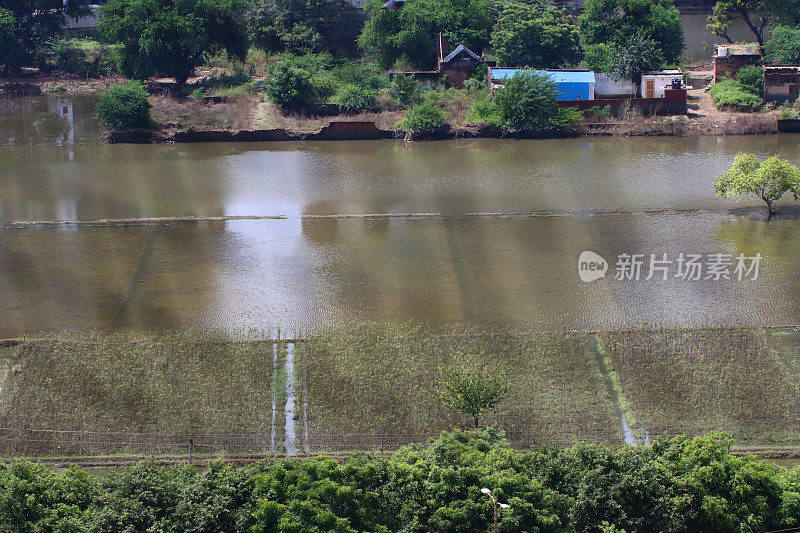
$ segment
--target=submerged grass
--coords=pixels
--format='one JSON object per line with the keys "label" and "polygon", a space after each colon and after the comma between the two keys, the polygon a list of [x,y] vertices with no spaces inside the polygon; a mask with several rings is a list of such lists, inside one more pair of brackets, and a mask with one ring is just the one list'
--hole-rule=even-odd
{"label": "submerged grass", "polygon": [[653,435],[676,434],[702,434],[714,429],[730,432],[740,445],[796,444],[800,438],[800,420],[797,416],[800,400],[800,348],[796,333],[784,330],[728,328],[679,330],[669,329],[621,331],[602,335],[625,393],[635,414],[640,429]]}

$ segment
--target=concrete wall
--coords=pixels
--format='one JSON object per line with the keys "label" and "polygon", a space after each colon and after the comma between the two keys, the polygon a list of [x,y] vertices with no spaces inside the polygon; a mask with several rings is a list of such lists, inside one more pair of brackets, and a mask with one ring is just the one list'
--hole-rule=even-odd
{"label": "concrete wall", "polygon": [[664,98],[666,88],[671,87],[673,80],[677,79],[683,81],[683,74],[671,74],[669,75],[643,75],[641,83],[640,97],[645,98],[646,96],[647,80],[654,80],[654,98]]}
{"label": "concrete wall", "polygon": [[624,79],[616,81],[607,74],[603,73],[596,73],[595,94],[595,98],[627,96],[635,96],[637,91],[636,85],[632,80]]}
{"label": "concrete wall", "polygon": [[626,105],[638,109],[645,115],[675,115],[687,113],[687,93],[686,89],[669,89],[665,89],[665,98],[624,98],[585,100],[577,101],[562,101],[558,102],[561,107],[574,107],[582,110],[597,107],[602,107],[609,106],[615,110]]}
{"label": "concrete wall", "polygon": [[796,100],[798,97],[798,91],[800,88],[800,68],[788,68],[779,70],[766,69],[764,79],[764,100],[768,102],[783,102]]}

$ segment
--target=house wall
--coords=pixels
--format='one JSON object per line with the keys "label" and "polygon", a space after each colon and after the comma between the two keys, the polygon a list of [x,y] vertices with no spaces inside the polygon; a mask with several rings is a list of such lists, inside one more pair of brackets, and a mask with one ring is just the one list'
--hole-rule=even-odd
{"label": "house wall", "polygon": [[556,85],[558,92],[557,101],[593,100],[595,95],[595,83],[557,82]]}
{"label": "house wall", "polygon": [[769,70],[765,70],[764,83],[764,100],[768,102],[784,102],[797,99],[798,95],[798,88],[800,88],[800,69],[793,69],[793,71],[788,71],[776,73],[770,73]]}
{"label": "house wall", "polygon": [[640,97],[645,98],[646,96],[646,92],[647,80],[654,80],[654,98],[664,98],[666,88],[671,87],[673,80],[677,79],[683,81],[683,74],[671,74],[669,75],[643,75],[642,77],[640,93]]}
{"label": "house wall", "polygon": [[586,100],[576,101],[559,101],[560,107],[574,107],[580,109],[589,109],[595,107],[602,107],[609,106],[615,110],[626,105],[639,110],[645,115],[678,115],[687,113],[687,93],[686,89],[671,89],[667,88],[663,98],[623,98]]}
{"label": "house wall", "polygon": [[473,61],[455,61],[448,63],[441,63],[440,66],[442,75],[446,75],[449,82],[450,82],[457,88],[462,88],[465,81],[471,77],[475,70],[477,62]]}
{"label": "house wall", "polygon": [[616,81],[607,74],[603,73],[596,73],[595,97],[600,98],[607,96],[615,97],[622,96],[636,96],[636,86],[632,80],[623,79]]}
{"label": "house wall", "polygon": [[740,68],[750,65],[757,65],[761,66],[763,63],[762,57],[759,53],[758,55],[731,55],[723,57],[714,56],[714,83],[718,82],[725,77],[734,77]]}

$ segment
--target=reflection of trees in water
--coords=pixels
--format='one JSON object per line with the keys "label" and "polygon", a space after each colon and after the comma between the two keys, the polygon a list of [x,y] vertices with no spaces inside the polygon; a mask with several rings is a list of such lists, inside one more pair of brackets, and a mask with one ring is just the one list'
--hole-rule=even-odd
{"label": "reflection of trees in water", "polygon": [[54,107],[48,106],[49,98],[15,98],[9,100],[22,100],[26,103],[9,103],[0,114],[0,139],[5,144],[11,143],[20,144],[38,144],[44,142],[53,142],[64,144],[71,142],[72,113],[53,113]]}

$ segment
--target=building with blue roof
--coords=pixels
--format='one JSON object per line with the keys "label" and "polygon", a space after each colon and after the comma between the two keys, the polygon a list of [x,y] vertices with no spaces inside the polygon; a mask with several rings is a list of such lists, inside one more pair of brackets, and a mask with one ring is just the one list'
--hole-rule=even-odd
{"label": "building with blue roof", "polygon": [[[587,70],[530,70],[535,73],[548,76],[555,82],[558,93],[557,101],[595,100],[595,72]],[[494,67],[489,69],[489,83],[492,91],[502,86],[506,80],[512,78],[516,72],[524,70],[513,68],[498,68]]]}

